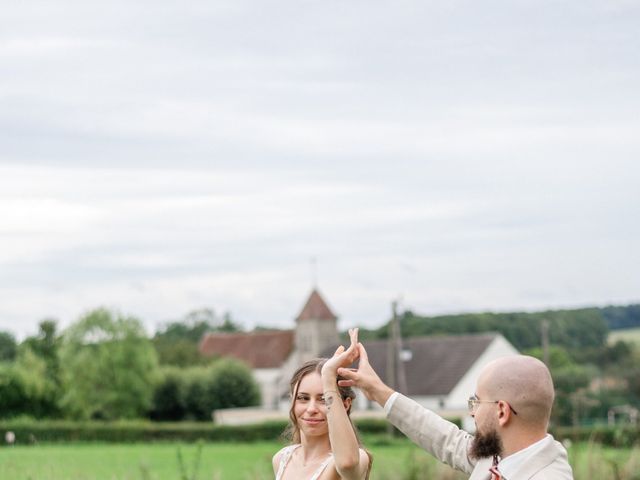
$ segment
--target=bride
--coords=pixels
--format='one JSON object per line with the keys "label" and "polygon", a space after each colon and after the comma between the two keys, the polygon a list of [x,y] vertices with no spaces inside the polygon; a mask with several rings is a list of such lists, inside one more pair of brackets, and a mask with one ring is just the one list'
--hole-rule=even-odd
{"label": "bride", "polygon": [[292,402],[289,414],[290,422],[287,432],[291,444],[285,447],[275,454],[272,461],[276,480],[357,480],[368,479],[372,461],[371,455],[362,448],[354,426],[349,416],[355,395],[351,387],[338,387],[337,368],[350,366],[358,356],[358,329],[351,329],[349,333],[351,341],[349,348],[339,347],[332,358],[311,360],[302,365],[291,378],[290,387]]}

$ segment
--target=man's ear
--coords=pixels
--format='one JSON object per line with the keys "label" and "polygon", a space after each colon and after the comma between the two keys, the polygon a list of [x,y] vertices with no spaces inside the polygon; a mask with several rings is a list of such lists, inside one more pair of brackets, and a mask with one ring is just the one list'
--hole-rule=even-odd
{"label": "man's ear", "polygon": [[498,401],[498,421],[501,426],[503,426],[507,424],[511,418],[512,412],[509,404],[503,401]]}
{"label": "man's ear", "polygon": [[352,405],[352,399],[349,397],[348,397],[342,401],[346,411],[349,412]]}

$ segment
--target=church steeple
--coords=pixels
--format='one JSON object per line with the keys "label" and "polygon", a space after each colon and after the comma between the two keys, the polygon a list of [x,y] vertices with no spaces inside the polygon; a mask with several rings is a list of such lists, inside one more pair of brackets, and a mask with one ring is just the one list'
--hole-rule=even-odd
{"label": "church steeple", "polygon": [[337,317],[331,310],[316,288],[314,288],[296,320],[295,340],[299,363],[319,356],[322,351],[329,347],[337,345],[339,341],[337,325]]}
{"label": "church steeple", "polygon": [[316,319],[319,320],[334,320],[338,319],[328,306],[316,288],[314,288],[301,312],[296,319],[296,321]]}

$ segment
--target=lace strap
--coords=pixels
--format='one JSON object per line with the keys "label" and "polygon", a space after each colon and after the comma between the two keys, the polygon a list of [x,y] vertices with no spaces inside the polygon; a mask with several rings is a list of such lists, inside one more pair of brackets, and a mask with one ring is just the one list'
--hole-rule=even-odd
{"label": "lace strap", "polygon": [[329,464],[333,457],[334,456],[331,452],[328,457],[319,467],[311,478],[310,480],[317,480],[324,470],[328,464]]}
{"label": "lace strap", "polygon": [[281,455],[280,460],[278,471],[276,475],[276,480],[280,480],[289,461],[292,455],[294,450],[300,446],[300,444],[296,445],[291,445],[284,448]]}

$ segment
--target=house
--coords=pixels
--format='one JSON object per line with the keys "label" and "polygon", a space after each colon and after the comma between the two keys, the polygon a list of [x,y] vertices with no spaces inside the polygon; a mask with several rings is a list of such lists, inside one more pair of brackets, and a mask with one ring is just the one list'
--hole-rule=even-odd
{"label": "house", "polygon": [[[443,415],[452,417],[457,416],[461,417],[467,429],[471,428],[473,422],[467,423],[467,401],[470,395],[475,393],[477,379],[484,365],[497,358],[520,353],[500,333],[485,333],[482,334],[412,337],[403,340],[395,370],[392,375],[389,366],[389,340],[376,340],[363,342],[367,351],[369,362],[384,382],[426,407]],[[359,409],[377,408],[362,396],[358,395],[357,404]],[[326,356],[332,353],[332,346],[322,353]]]}
{"label": "house", "polygon": [[[424,406],[442,414],[466,417],[468,397],[475,392],[476,381],[483,366],[496,358],[519,353],[499,332],[470,335],[411,337],[403,340],[394,371],[390,371],[388,364],[390,344],[389,340],[376,340],[364,342],[371,365],[384,381]],[[339,343],[337,318],[318,291],[314,288],[295,321],[295,330],[265,331],[246,333],[223,333],[207,334],[201,341],[200,350],[203,355],[233,357],[246,363],[253,369],[254,375],[261,388],[263,409],[276,410],[288,410],[289,380],[296,368],[306,360],[320,356],[331,356]],[[355,405],[358,410],[370,410],[380,408],[370,404],[363,395],[359,395]]]}
{"label": "house", "polygon": [[338,344],[337,316],[333,313],[317,289],[313,289],[311,293],[295,321],[295,330],[262,331],[246,333],[211,333],[204,336],[198,349],[204,356],[221,356],[234,358],[244,362],[253,370],[254,376],[261,389],[262,407],[268,409],[280,409],[281,400],[288,397],[288,382],[294,371],[305,361],[316,357],[329,346]]}

